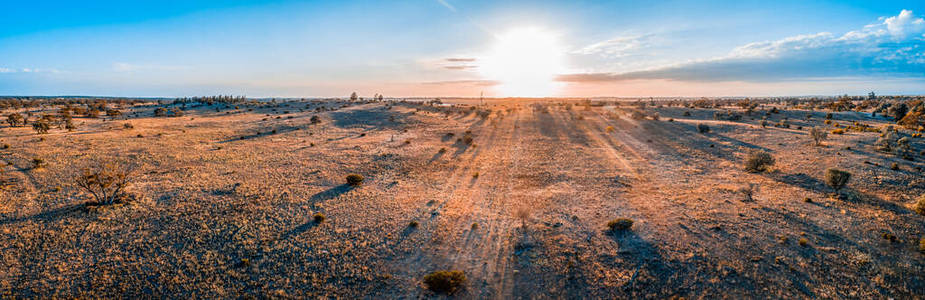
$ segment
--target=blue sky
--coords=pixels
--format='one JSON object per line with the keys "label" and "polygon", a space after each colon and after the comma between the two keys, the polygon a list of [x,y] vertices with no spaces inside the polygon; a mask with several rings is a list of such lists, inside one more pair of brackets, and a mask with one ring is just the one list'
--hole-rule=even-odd
{"label": "blue sky", "polygon": [[498,96],[725,96],[862,94],[872,90],[882,94],[925,94],[925,1],[666,1],[657,3],[618,1],[417,1],[6,1],[0,10],[0,95],[59,95],[176,96],[234,94],[261,97],[309,97],[344,96],[355,90],[362,95],[383,94],[387,96],[477,96],[480,92]]}

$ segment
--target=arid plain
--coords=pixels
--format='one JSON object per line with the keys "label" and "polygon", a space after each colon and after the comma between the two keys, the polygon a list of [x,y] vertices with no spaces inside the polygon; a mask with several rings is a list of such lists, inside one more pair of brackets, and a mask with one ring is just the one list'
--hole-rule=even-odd
{"label": "arid plain", "polygon": [[[0,184],[0,289],[4,298],[166,297],[391,298],[451,297],[482,298],[925,298],[925,181],[920,128],[899,125],[882,104],[909,101],[908,115],[921,114],[921,100],[871,100],[857,99],[734,99],[625,100],[515,99],[419,101],[299,100],[222,102],[69,100],[6,108],[3,113],[26,116],[26,124],[0,127]],[[101,166],[124,171],[125,187],[112,204],[99,204],[80,179]],[[460,270],[466,279],[450,290],[437,290],[423,278],[438,270]],[[844,187],[833,183],[830,169],[851,173]],[[32,124],[49,114],[47,134]],[[362,175],[362,182],[346,183],[348,174]],[[98,106],[103,116],[85,113]]]}

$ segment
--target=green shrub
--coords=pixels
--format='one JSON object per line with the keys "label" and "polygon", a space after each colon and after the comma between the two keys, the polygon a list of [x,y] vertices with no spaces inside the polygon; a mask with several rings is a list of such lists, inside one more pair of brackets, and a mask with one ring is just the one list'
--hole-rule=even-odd
{"label": "green shrub", "polygon": [[746,171],[756,173],[765,171],[776,162],[772,155],[768,152],[760,151],[753,151],[748,154],[745,163],[745,167]]}
{"label": "green shrub", "polygon": [[832,168],[834,169],[827,169],[825,177],[825,182],[830,186],[837,191],[844,187],[848,182],[851,176],[851,173]]}
{"label": "green shrub", "polygon": [[428,289],[436,293],[454,294],[456,292],[464,285],[467,279],[465,275],[462,271],[454,270],[444,270],[442,271],[436,271],[424,276],[423,281]]}
{"label": "green shrub", "polygon": [[627,230],[631,228],[634,222],[632,219],[626,218],[618,218],[613,220],[612,220],[607,223],[607,227],[612,231],[618,231]]}
{"label": "green shrub", "polygon": [[350,175],[346,176],[346,181],[348,185],[353,186],[357,186],[361,185],[364,180],[364,177],[358,174],[348,174]]}

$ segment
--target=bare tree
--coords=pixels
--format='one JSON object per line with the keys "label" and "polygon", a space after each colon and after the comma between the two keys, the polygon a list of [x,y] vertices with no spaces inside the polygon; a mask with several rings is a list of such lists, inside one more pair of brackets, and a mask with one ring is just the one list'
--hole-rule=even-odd
{"label": "bare tree", "polygon": [[91,168],[84,168],[76,180],[77,185],[93,196],[98,205],[112,204],[124,197],[126,192],[126,188],[130,185],[131,171],[127,166],[120,164],[119,163],[101,163]]}

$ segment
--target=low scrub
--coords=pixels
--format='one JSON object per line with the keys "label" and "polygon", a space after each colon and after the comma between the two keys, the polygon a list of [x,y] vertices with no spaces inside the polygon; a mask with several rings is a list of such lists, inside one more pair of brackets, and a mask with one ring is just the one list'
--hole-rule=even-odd
{"label": "low scrub", "polygon": [[699,133],[709,133],[711,130],[709,126],[705,124],[701,123],[697,125],[697,129]]}
{"label": "low scrub", "polygon": [[745,163],[745,167],[746,171],[754,173],[763,172],[765,171],[775,163],[775,160],[771,154],[767,152],[763,151],[754,151],[749,153],[746,159]]}
{"label": "low scrub", "polygon": [[819,146],[826,140],[828,136],[828,132],[827,131],[823,129],[818,127],[813,127],[815,128],[810,129],[810,135],[813,139],[815,143],[815,145]]}
{"label": "low scrub", "polygon": [[921,195],[917,200],[914,206],[914,211],[919,214],[925,216],[925,195]]}
{"label": "low scrub", "polygon": [[613,232],[629,230],[632,226],[634,222],[632,219],[626,218],[618,218],[608,222],[607,225],[608,229]]}
{"label": "low scrub", "polygon": [[351,186],[357,186],[361,185],[364,180],[364,176],[357,174],[350,174],[346,176],[346,183]]}
{"label": "low scrub", "polygon": [[464,273],[458,270],[443,270],[439,271],[433,272],[424,276],[423,281],[427,288],[428,289],[436,293],[453,294],[460,290],[463,286],[467,279]]}
{"label": "low scrub", "polygon": [[831,187],[837,191],[846,186],[851,176],[851,173],[833,168],[826,171],[825,182]]}

